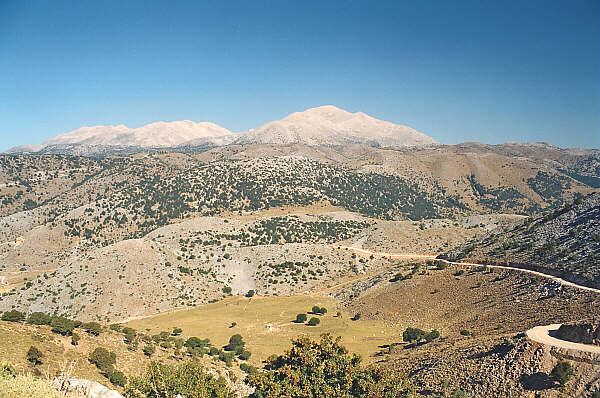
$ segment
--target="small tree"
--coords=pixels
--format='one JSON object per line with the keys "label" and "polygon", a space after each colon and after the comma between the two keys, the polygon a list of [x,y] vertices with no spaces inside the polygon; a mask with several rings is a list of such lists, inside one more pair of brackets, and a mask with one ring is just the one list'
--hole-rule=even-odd
{"label": "small tree", "polygon": [[246,297],[250,298],[254,296],[255,295],[255,291],[254,290],[250,290],[246,293]]}
{"label": "small tree", "polygon": [[182,334],[183,330],[180,328],[179,327],[175,327],[172,332],[172,336],[178,336]]}
{"label": "small tree", "polygon": [[71,340],[71,344],[75,346],[78,345],[79,339],[80,341],[80,336],[76,333],[72,333]]}
{"label": "small tree", "polygon": [[142,350],[145,356],[150,357],[155,353],[155,348],[153,345],[149,344],[147,345],[145,345]]}
{"label": "small tree", "polygon": [[110,374],[113,370],[113,366],[116,362],[116,354],[113,352],[109,352],[106,348],[98,347],[89,354],[89,361],[93,364],[104,373]]}
{"label": "small tree", "polygon": [[237,334],[230,336],[229,343],[224,347],[226,351],[235,351],[239,349],[243,349],[244,345],[245,347],[245,343],[243,340],[242,336],[238,334]]}
{"label": "small tree", "polygon": [[308,326],[315,326],[319,324],[320,323],[320,319],[315,317],[311,317],[311,318],[308,322]]}
{"label": "small tree", "polygon": [[51,316],[42,312],[34,312],[29,315],[27,319],[27,323],[37,325],[50,325],[52,318]]}
{"label": "small tree", "polygon": [[424,338],[426,341],[428,343],[440,337],[440,333],[436,330],[435,329],[425,335]]}
{"label": "small tree", "polygon": [[0,318],[2,321],[15,322],[23,322],[26,318],[25,314],[19,311],[15,310],[11,310],[3,313],[1,318]]}
{"label": "small tree", "polygon": [[72,320],[65,317],[57,316],[52,319],[50,326],[52,327],[52,332],[60,334],[64,336],[71,335],[76,326],[76,322]]}
{"label": "small tree", "polygon": [[127,383],[127,378],[121,371],[115,370],[110,373],[109,378],[110,382],[115,385],[117,386],[124,387]]}
{"label": "small tree", "polygon": [[417,343],[423,339],[425,338],[425,333],[423,330],[416,328],[409,327],[404,331],[403,336],[403,340],[406,342],[413,343]]}
{"label": "small tree", "polygon": [[302,323],[306,322],[307,318],[307,315],[303,313],[298,313],[300,314],[297,314],[295,322],[298,323]]}
{"label": "small tree", "polygon": [[248,360],[250,358],[251,354],[252,353],[246,350],[242,350],[242,352],[238,355],[239,359],[244,360]]}
{"label": "small tree", "polygon": [[86,323],[82,324],[82,328],[87,332],[92,335],[97,336],[101,333],[102,329],[102,327],[99,323],[95,322],[88,322],[90,323]]}
{"label": "small tree", "polygon": [[35,346],[31,346],[27,352],[26,355],[26,359],[34,365],[34,366],[42,364],[43,353],[37,348]]}
{"label": "small tree", "polygon": [[566,361],[559,361],[552,370],[551,373],[552,378],[560,384],[560,386],[565,386],[570,379],[574,374],[572,365]]}
{"label": "small tree", "polygon": [[232,290],[232,288],[227,286],[226,286],[222,288],[222,292],[226,294],[231,294]]}

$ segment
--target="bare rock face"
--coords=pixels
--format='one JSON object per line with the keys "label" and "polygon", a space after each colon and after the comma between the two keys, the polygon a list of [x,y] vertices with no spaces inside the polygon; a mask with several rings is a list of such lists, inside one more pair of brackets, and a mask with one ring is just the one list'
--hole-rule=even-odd
{"label": "bare rock face", "polygon": [[124,398],[121,394],[114,390],[108,388],[97,382],[81,379],[62,377],[57,377],[52,384],[59,392],[65,393],[79,394],[87,398]]}
{"label": "bare rock face", "polygon": [[573,342],[587,344],[593,344],[600,345],[600,324],[595,329],[593,324],[585,323],[579,324],[565,324],[561,325],[557,332],[557,337],[561,339]]}

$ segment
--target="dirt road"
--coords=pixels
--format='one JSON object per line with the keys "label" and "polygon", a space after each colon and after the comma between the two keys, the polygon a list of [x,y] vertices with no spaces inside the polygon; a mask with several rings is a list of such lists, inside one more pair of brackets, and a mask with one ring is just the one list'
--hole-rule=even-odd
{"label": "dirt road", "polygon": [[[437,260],[445,263],[460,266],[484,266],[489,268],[498,269],[511,270],[530,274],[545,278],[550,279],[563,285],[583,290],[600,294],[600,289],[593,288],[577,284],[573,282],[567,281],[558,277],[540,272],[516,267],[485,264],[459,262],[455,262],[439,259]],[[405,253],[378,252],[350,246],[340,246],[340,248],[351,250],[361,253],[375,256],[395,258],[420,259],[428,259],[432,260],[436,258],[436,255],[417,254]]]}
{"label": "dirt road", "polygon": [[552,325],[538,326],[530,329],[525,333],[529,339],[539,343],[560,348],[569,349],[598,354],[600,354],[600,346],[591,345],[571,342],[552,337],[550,334],[558,329],[562,324],[550,324]]}

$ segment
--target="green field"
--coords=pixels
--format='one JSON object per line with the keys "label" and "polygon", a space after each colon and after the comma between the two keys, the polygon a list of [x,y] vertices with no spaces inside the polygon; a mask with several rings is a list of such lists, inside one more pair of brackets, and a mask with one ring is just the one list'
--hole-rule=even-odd
{"label": "green field", "polygon": [[[176,327],[182,328],[184,335],[210,339],[211,343],[218,347],[225,345],[232,334],[241,334],[252,354],[250,361],[257,363],[273,354],[279,354],[291,347],[290,338],[306,334],[316,339],[322,333],[331,333],[342,338],[343,344],[351,351],[361,354],[366,361],[373,360],[372,355],[380,351],[379,345],[401,341],[401,332],[379,321],[361,319],[353,322],[350,318],[353,314],[344,313],[339,317],[335,316],[338,310],[336,300],[327,297],[311,296],[269,297],[255,297],[251,299],[237,296],[215,303],[191,309],[162,314],[132,321],[126,324],[140,331],[146,331],[153,334]],[[308,313],[314,305],[326,307],[329,312],[322,316],[307,314],[309,319],[314,315],[322,321],[315,327],[293,323],[298,313]],[[232,322],[236,322],[237,326],[230,328]]]}

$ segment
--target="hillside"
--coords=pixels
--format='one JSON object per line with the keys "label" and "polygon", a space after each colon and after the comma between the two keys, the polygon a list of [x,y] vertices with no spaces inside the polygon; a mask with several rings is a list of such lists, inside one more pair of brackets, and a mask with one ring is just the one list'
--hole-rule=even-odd
{"label": "hillside", "polygon": [[512,228],[495,230],[488,236],[466,244],[448,253],[445,257],[456,260],[469,259],[482,262],[510,262],[511,265],[538,270],[549,273],[593,287],[600,287],[600,193],[594,193],[584,197],[579,197],[574,202],[526,219]]}

